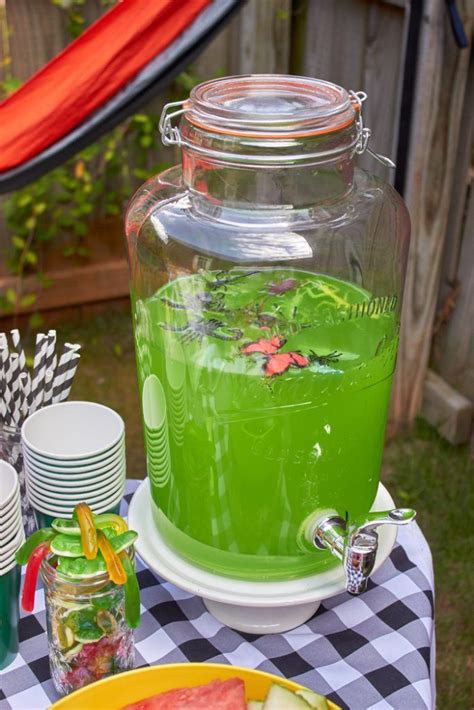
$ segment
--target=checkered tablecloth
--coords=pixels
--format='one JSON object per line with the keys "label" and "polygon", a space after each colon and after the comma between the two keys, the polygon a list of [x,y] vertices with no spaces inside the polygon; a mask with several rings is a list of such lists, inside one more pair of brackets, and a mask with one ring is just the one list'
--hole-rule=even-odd
{"label": "checkered tablecloth", "polygon": [[[292,679],[327,696],[343,707],[352,710],[379,710],[391,708],[402,710],[431,710],[434,706],[434,675],[433,575],[430,551],[418,526],[413,524],[399,530],[397,543],[389,559],[373,577],[365,594],[357,598],[344,593],[322,603],[314,617],[301,627],[283,634],[254,636],[228,629],[208,613],[200,599],[158,578],[138,560],[138,576],[141,588],[142,620],[136,635],[136,666],[182,662],[217,662],[256,668]],[[37,590],[35,614],[22,616],[20,624],[20,653],[12,664],[0,674],[0,710],[42,710],[58,699],[49,674],[43,591]],[[132,495],[139,481],[129,481],[121,513],[125,515]]]}

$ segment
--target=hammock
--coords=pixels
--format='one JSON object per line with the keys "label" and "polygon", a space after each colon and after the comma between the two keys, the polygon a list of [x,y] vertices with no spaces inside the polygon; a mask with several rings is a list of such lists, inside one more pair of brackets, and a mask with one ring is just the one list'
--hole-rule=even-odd
{"label": "hammock", "polygon": [[244,0],[121,0],[14,93],[0,104],[0,193],[17,189],[36,179],[70,157],[135,112],[168,84],[199,52]]}

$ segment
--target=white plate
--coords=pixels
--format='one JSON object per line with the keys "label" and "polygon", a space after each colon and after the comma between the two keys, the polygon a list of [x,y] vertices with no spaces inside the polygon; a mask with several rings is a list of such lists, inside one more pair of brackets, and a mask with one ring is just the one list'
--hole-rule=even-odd
{"label": "white plate", "polygon": [[27,418],[22,427],[22,440],[29,450],[44,458],[58,460],[85,459],[98,456],[115,446],[124,435],[124,421],[113,409],[94,402],[68,401],[42,408]]}
{"label": "white plate", "polygon": [[13,522],[19,517],[21,517],[21,505],[20,492],[18,489],[18,495],[13,499],[9,509],[5,514],[0,514],[0,540],[2,534],[5,529],[10,528]]}
{"label": "white plate", "polygon": [[[216,575],[194,566],[171,550],[164,541],[155,525],[152,513],[152,502],[148,479],[140,484],[131,501],[128,513],[128,525],[139,533],[135,546],[137,553],[152,570],[180,588],[202,597],[209,611],[223,623],[233,628],[251,633],[276,633],[291,629],[305,622],[314,614],[322,600],[343,592],[345,588],[345,576],[341,565],[323,573],[285,582],[254,582]],[[374,571],[388,558],[396,539],[396,526],[384,525],[379,528],[379,542]],[[393,500],[384,486],[380,483],[372,510],[386,510],[395,507]]]}

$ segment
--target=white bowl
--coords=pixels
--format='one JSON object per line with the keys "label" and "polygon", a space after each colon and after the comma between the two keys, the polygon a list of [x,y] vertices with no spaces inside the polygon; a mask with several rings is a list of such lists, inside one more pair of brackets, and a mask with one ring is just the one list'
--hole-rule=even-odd
{"label": "white bowl", "polygon": [[0,577],[1,577],[7,574],[17,566],[16,558],[14,556],[11,561],[5,565],[0,565]]}
{"label": "white bowl", "polygon": [[0,519],[0,545],[5,535],[6,535],[21,522],[22,518],[21,507],[21,503],[19,498],[18,498],[15,505],[12,510],[11,514]]}
{"label": "white bowl", "polygon": [[89,490],[93,488],[102,488],[108,486],[120,478],[125,477],[125,462],[111,470],[95,477],[91,477],[87,479],[76,478],[71,478],[71,480],[52,479],[41,475],[28,469],[26,474],[28,481],[39,487],[52,492],[56,492],[61,489],[66,493],[83,490]]}
{"label": "white bowl", "polygon": [[98,467],[107,465],[108,462],[118,457],[125,452],[125,438],[123,435],[118,442],[106,452],[103,452],[95,457],[74,459],[74,458],[68,460],[43,457],[28,448],[27,444],[23,441],[23,453],[24,457],[37,466],[55,472],[83,471],[94,470]]}
{"label": "white bowl", "polygon": [[37,496],[47,500],[64,500],[69,501],[82,495],[94,496],[97,497],[108,492],[114,491],[126,479],[124,468],[112,478],[93,486],[71,487],[59,489],[52,487],[48,487],[40,481],[30,478],[27,479],[27,487],[32,490]]}
{"label": "white bowl", "polygon": [[4,525],[3,524],[9,520],[15,511],[18,507],[20,499],[20,488],[19,483],[16,494],[11,500],[7,507],[6,507],[0,511],[0,524]]}
{"label": "white bowl", "polygon": [[92,402],[70,401],[48,406],[38,410],[26,419],[22,427],[22,440],[28,449],[45,458],[66,461],[95,457],[109,450],[124,436],[124,420],[113,410],[103,405]]}
{"label": "white bowl", "polygon": [[9,562],[11,558],[24,542],[25,538],[23,526],[20,526],[14,538],[10,539],[8,543],[4,546],[0,546],[0,564],[4,565]]}
{"label": "white bowl", "polygon": [[38,467],[25,458],[25,470],[28,477],[38,478],[57,486],[64,482],[67,485],[87,485],[88,481],[103,480],[112,477],[116,471],[126,468],[126,464],[125,453],[123,453],[116,459],[109,462],[103,467],[98,467],[89,471],[82,473],[78,471],[62,472],[58,473],[45,470]]}
{"label": "white bowl", "polygon": [[27,480],[26,486],[29,498],[31,493],[39,501],[48,504],[51,502],[55,505],[69,505],[70,502],[78,503],[82,501],[88,502],[88,500],[95,502],[107,496],[114,495],[125,483],[125,476],[124,474],[113,481],[108,485],[95,490],[83,489],[76,491],[58,491],[54,492],[43,488],[33,481]]}
{"label": "white bowl", "polygon": [[[34,501],[28,492],[28,498],[34,510],[49,516],[64,518],[71,518],[75,504],[71,503],[70,505],[62,506],[57,506],[50,503],[45,503],[41,501]],[[125,484],[122,490],[117,494],[109,499],[94,503],[88,503],[95,514],[106,512],[117,506],[120,502],[122,500],[125,489]]]}
{"label": "white bowl", "polygon": [[22,519],[20,517],[20,520],[16,521],[15,525],[2,536],[0,546],[0,557],[4,557],[6,553],[12,548],[14,542],[16,541],[23,529]]}
{"label": "white bowl", "polygon": [[0,460],[0,514],[8,510],[12,501],[19,490],[19,485],[18,474],[11,464],[3,460]]}

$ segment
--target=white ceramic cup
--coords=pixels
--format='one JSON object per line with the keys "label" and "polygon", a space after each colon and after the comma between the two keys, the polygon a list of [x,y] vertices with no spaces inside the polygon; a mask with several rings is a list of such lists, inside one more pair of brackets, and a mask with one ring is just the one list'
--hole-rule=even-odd
{"label": "white ceramic cup", "polygon": [[26,449],[46,459],[65,461],[89,459],[108,451],[118,443],[124,434],[124,422],[116,412],[108,407],[94,402],[70,401],[48,406],[38,410],[26,419],[22,427],[22,440]]}

